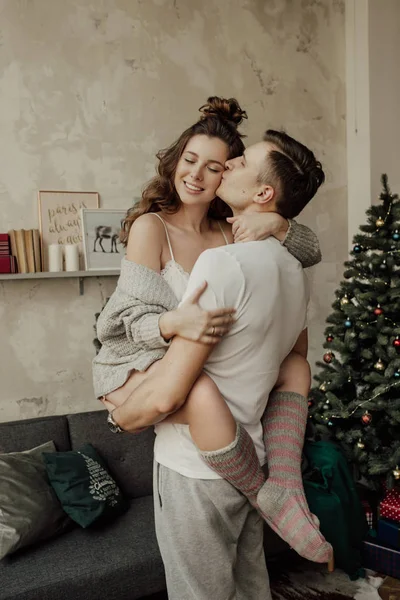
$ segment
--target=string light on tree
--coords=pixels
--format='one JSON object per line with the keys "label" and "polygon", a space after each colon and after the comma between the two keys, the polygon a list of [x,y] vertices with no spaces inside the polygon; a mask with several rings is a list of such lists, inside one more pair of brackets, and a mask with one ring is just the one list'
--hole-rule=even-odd
{"label": "string light on tree", "polygon": [[365,445],[361,438],[360,438],[357,443],[357,448],[362,449],[366,448],[365,447]]}
{"label": "string light on tree", "polygon": [[396,481],[400,480],[400,471],[399,466],[396,466],[392,473]]}

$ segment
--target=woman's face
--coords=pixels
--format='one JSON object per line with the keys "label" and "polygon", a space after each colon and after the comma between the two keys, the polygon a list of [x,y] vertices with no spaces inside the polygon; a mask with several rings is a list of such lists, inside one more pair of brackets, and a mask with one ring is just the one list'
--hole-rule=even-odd
{"label": "woman's face", "polygon": [[228,158],[228,149],[225,143],[221,140],[217,138],[211,138],[205,135],[196,135],[189,140],[179,161],[176,170],[174,181],[175,188],[183,204],[209,204],[215,197],[216,191],[220,184],[222,175],[225,169],[225,163]]}

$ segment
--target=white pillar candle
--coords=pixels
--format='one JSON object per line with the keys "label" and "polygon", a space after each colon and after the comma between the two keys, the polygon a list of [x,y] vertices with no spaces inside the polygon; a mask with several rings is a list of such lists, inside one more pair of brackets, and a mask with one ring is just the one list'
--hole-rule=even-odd
{"label": "white pillar candle", "polygon": [[51,272],[59,272],[63,270],[63,258],[62,245],[56,244],[50,244],[48,248],[48,270]]}
{"label": "white pillar candle", "polygon": [[79,271],[79,252],[78,245],[64,245],[65,267],[65,271]]}

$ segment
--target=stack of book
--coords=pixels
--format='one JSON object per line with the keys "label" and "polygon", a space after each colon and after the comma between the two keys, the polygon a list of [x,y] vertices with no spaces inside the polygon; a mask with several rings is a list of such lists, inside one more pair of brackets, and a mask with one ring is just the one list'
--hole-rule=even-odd
{"label": "stack of book", "polygon": [[22,229],[20,230],[10,230],[8,233],[10,239],[11,253],[16,259],[17,265],[17,272],[22,273],[27,273],[42,272],[42,266],[41,249],[39,231],[35,229],[26,230]]}
{"label": "stack of book", "polygon": [[9,237],[7,233],[0,233],[0,273],[15,273],[16,269],[15,258],[11,255],[10,241]]}

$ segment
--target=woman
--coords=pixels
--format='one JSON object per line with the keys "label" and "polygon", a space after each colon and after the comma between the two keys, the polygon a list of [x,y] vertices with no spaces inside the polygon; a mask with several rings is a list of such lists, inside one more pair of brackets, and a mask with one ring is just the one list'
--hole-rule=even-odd
{"label": "woman", "polygon": [[[170,339],[177,335],[205,343],[217,343],[232,325],[234,317],[232,307],[204,314],[195,304],[204,288],[177,309],[164,284],[172,290],[178,300],[183,296],[191,270],[202,250],[233,242],[233,234],[222,218],[228,214],[226,208],[216,196],[226,160],[242,155],[244,148],[237,126],[245,115],[235,100],[209,99],[200,121],[184,132],[170,148],[159,154],[159,175],[145,188],[140,206],[132,209],[125,220],[122,239],[127,245],[127,255],[123,260],[118,287],[98,319],[98,336],[103,346],[94,362],[94,378],[96,394],[110,411],[124,404],[148,373],[157,368]],[[192,438],[206,462],[208,452],[228,445],[238,435],[237,425],[214,383],[203,374],[195,384],[182,410],[168,417],[171,422],[188,424]],[[284,537],[305,557],[320,562],[328,562],[332,549],[319,532],[317,519],[309,513],[302,486],[301,475],[297,479],[295,492],[291,491],[291,499],[299,508],[310,543],[300,550],[289,531]],[[307,396],[310,381],[308,362],[294,352],[284,362],[278,389],[289,389]],[[274,523],[257,504],[257,494],[266,482],[259,464],[256,476],[256,488],[230,479],[227,470],[209,462],[210,466],[244,493],[274,529]],[[271,215],[257,215],[258,239],[263,239],[271,233]],[[244,242],[243,227],[249,226],[244,217],[229,220],[234,222],[236,238]],[[254,464],[254,446],[244,443],[244,450]],[[304,430],[300,439],[294,441],[300,449],[297,468],[299,473]],[[160,275],[163,283],[149,274],[148,269]],[[212,430],[203,424],[214,422]]]}

